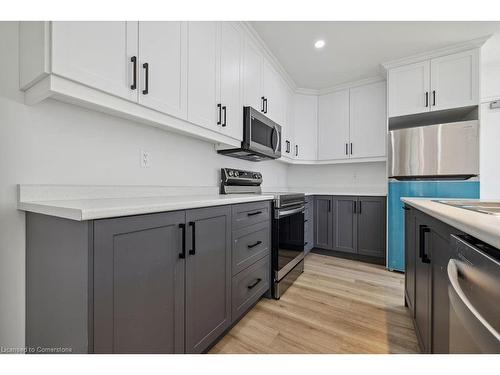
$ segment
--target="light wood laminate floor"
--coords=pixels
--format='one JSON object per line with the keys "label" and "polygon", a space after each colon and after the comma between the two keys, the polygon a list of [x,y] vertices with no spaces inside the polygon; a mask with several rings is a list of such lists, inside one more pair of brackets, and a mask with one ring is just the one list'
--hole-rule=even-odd
{"label": "light wood laminate floor", "polygon": [[278,301],[264,298],[211,349],[210,353],[418,353],[418,345],[410,315],[404,304],[404,275],[388,271],[382,266],[315,254],[309,254],[306,258],[304,272]]}

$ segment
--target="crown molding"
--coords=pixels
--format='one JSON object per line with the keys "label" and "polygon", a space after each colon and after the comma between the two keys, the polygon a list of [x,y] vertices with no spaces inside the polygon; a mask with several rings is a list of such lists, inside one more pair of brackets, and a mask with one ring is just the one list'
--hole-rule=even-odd
{"label": "crown molding", "polygon": [[385,81],[385,78],[381,76],[376,76],[354,81],[346,82],[333,86],[324,89],[318,90],[318,94],[321,95],[328,94],[337,91],[353,88],[383,81]]}
{"label": "crown molding", "polygon": [[393,60],[385,62],[381,64],[382,68],[386,71],[389,69],[400,66],[420,62],[426,60],[451,54],[482,47],[484,44],[492,35],[488,35],[483,37],[475,39],[465,42],[452,45],[438,49],[433,50],[398,59]]}
{"label": "crown molding", "polygon": [[279,61],[265,43],[257,32],[253,27],[248,21],[240,21],[241,27],[257,46],[261,49],[265,56],[271,63],[287,84],[291,90],[295,92],[297,88],[297,86],[295,82],[289,74],[284,68]]}
{"label": "crown molding", "polygon": [[315,89],[303,88],[296,88],[295,91],[296,94],[305,95],[319,95],[319,90]]}

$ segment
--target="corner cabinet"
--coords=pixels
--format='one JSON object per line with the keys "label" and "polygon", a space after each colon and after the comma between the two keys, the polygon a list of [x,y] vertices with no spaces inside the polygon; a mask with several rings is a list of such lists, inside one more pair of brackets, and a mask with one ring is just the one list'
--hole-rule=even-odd
{"label": "corner cabinet", "polygon": [[238,25],[232,22],[145,21],[135,22],[100,21],[92,22],[81,21],[71,22],[55,21],[51,22],[20,22],[20,87],[25,93],[25,104],[35,104],[49,97],[157,127],[180,132],[216,143],[238,147],[242,138],[242,110],[241,106],[243,36]]}
{"label": "corner cabinet", "polygon": [[323,161],[334,160],[350,160],[354,161],[373,160],[384,160],[386,155],[386,139],[387,135],[386,114],[386,85],[384,81],[379,81],[350,88],[319,96],[318,117],[318,159]]}
{"label": "corner cabinet", "polygon": [[393,117],[454,108],[479,105],[479,48],[467,51],[438,57],[405,65],[388,68],[388,116]]}
{"label": "corner cabinet", "polygon": [[372,196],[315,196],[314,217],[314,246],[321,249],[331,250],[338,254],[342,253],[349,254],[359,258],[363,257],[367,259],[378,260],[379,263],[385,261],[386,241],[386,197]]}
{"label": "corner cabinet", "polygon": [[[249,204],[221,206],[80,222],[61,218],[31,213],[26,214],[27,238],[27,286],[26,347],[68,347],[75,353],[203,353],[212,345],[270,289],[270,203],[265,201]],[[244,233],[238,233],[237,242],[232,229],[235,222],[233,213],[241,213],[241,217],[252,217]],[[248,209],[257,210],[263,213],[259,217],[247,215]],[[242,260],[236,269],[231,261],[238,254]]]}

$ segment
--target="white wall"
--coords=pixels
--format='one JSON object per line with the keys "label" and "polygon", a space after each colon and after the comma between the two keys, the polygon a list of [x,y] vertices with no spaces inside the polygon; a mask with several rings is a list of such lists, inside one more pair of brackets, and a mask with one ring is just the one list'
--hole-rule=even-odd
{"label": "white wall", "polygon": [[291,190],[302,190],[321,193],[334,193],[347,194],[355,192],[363,194],[378,193],[386,193],[387,189],[386,166],[386,162],[377,162],[375,163],[359,163],[306,166],[294,165],[289,168],[288,175],[288,185]]}
{"label": "white wall", "polygon": [[[2,55],[0,62],[0,346],[24,346],[25,270],[25,233],[24,214],[16,209],[16,183],[117,185],[218,186],[218,171],[220,167],[232,167],[261,171],[264,176],[265,189],[284,188],[287,180],[287,165],[275,161],[252,163],[217,155],[211,144],[59,102],[50,100],[31,107],[23,104],[23,95],[18,89],[18,30],[16,22],[0,22],[0,48]],[[148,169],[140,168],[139,157],[141,148],[151,152],[152,164]]]}
{"label": "white wall", "polygon": [[481,128],[480,135],[480,197],[486,199],[500,199],[500,109],[493,110],[489,108],[489,102],[494,99],[500,101],[500,33],[497,33],[485,43],[482,49],[481,58],[481,96],[483,104],[481,105],[480,124]]}

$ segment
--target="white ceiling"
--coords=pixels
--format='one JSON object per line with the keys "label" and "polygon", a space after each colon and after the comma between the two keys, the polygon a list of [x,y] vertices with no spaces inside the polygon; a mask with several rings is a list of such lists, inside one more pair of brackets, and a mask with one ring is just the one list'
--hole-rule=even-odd
{"label": "white ceiling", "polygon": [[[254,21],[252,25],[265,43],[300,88],[321,89],[356,80],[373,77],[380,74],[380,63],[475,39],[500,31],[500,22],[388,22],[286,21]],[[313,43],[319,39],[324,39],[327,45],[321,50],[314,49]]]}

